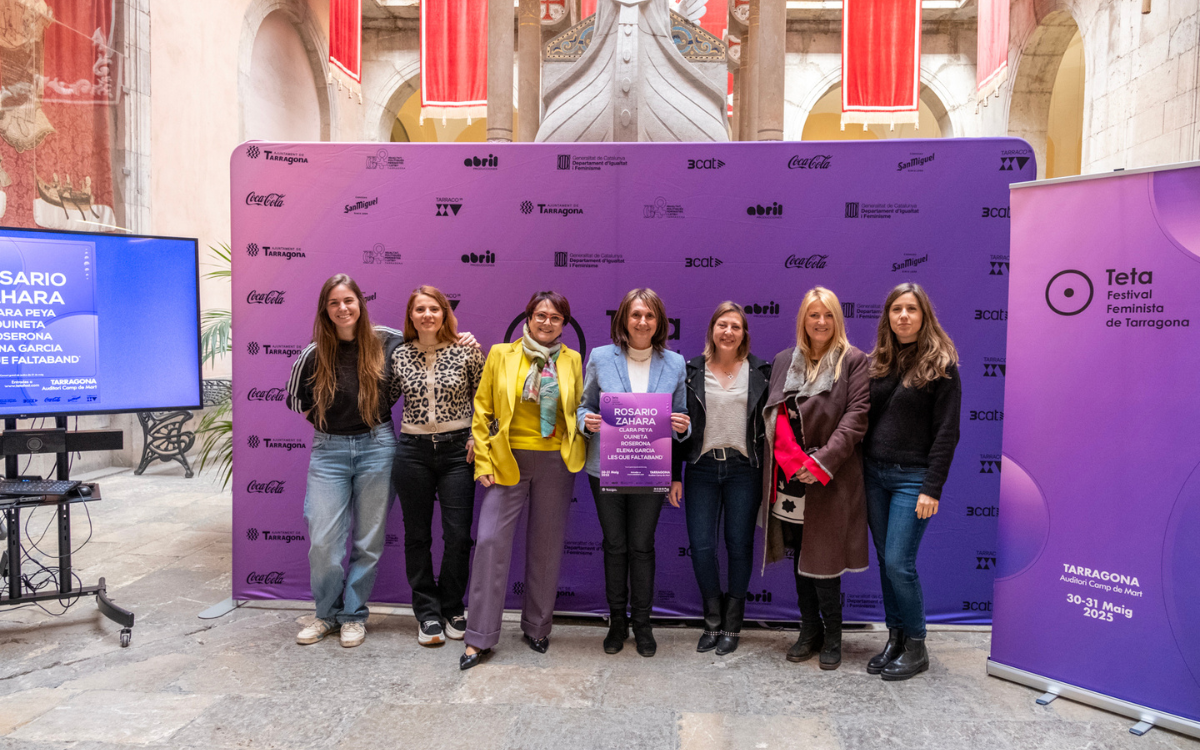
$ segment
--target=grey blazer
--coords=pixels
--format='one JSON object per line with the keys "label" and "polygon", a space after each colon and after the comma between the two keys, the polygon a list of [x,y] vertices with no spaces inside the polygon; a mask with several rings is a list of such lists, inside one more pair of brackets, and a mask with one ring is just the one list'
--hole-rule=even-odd
{"label": "grey blazer", "polygon": [[[590,475],[599,477],[599,441],[584,428],[584,416],[589,413],[599,414],[599,401],[601,393],[611,393],[632,392],[626,359],[621,349],[615,345],[606,345],[592,350],[587,363],[582,398],[577,411],[578,429],[589,440],[585,470]],[[666,350],[652,354],[648,384],[648,393],[672,393],[672,413],[687,413],[687,402],[685,381],[686,363],[682,356],[675,352]],[[684,440],[691,434],[690,426],[685,434],[673,433],[676,440]]]}

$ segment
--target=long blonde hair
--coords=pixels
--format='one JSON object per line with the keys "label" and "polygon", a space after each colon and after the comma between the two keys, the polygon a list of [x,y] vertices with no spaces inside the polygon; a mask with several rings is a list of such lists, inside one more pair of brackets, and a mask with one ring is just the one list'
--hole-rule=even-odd
{"label": "long blonde hair", "polygon": [[[877,340],[871,355],[870,378],[883,378],[897,371],[903,372],[902,384],[906,387],[920,388],[939,379],[947,377],[947,369],[952,365],[957,365],[959,358],[954,343],[938,322],[932,303],[924,289],[918,284],[909,282],[898,285],[891,291],[886,299],[877,329]],[[913,294],[922,313],[922,324],[917,336],[916,346],[903,349],[890,325],[890,309],[896,300],[904,294]]]}
{"label": "long blonde hair", "polygon": [[814,362],[814,350],[804,324],[806,316],[811,305],[819,301],[831,312],[834,324],[834,331],[827,348],[821,355],[822,361],[835,351],[841,351],[833,364],[834,382],[840,378],[843,362],[850,349],[850,344],[847,337],[841,305],[835,293],[825,287],[817,286],[807,292],[802,300],[796,321],[796,333],[797,347],[802,353],[806,367],[806,380],[812,381],[820,370],[821,361]]}
{"label": "long blonde hair", "polygon": [[333,401],[337,387],[337,372],[336,363],[338,340],[335,327],[328,314],[327,303],[332,290],[339,285],[344,285],[350,289],[357,299],[360,311],[355,330],[355,339],[358,346],[358,407],[361,419],[371,428],[379,424],[379,381],[383,372],[384,357],[383,346],[370,321],[362,292],[354,280],[346,274],[336,274],[328,279],[321,288],[313,331],[316,357],[314,370],[311,381],[313,387],[315,424],[320,429],[325,429],[325,416]]}

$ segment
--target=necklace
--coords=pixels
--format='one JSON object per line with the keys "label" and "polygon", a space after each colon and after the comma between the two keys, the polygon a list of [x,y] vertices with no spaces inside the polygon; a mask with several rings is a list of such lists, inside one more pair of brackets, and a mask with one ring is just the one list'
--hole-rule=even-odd
{"label": "necklace", "polygon": [[653,351],[652,347],[646,350],[637,350],[630,347],[627,352],[627,356],[630,361],[641,363],[649,361],[652,357]]}
{"label": "necklace", "polygon": [[714,362],[710,362],[710,369],[716,374],[723,375],[727,382],[735,379],[740,371],[741,360],[738,360],[735,364],[735,368],[731,373],[723,368],[719,370],[718,369]]}

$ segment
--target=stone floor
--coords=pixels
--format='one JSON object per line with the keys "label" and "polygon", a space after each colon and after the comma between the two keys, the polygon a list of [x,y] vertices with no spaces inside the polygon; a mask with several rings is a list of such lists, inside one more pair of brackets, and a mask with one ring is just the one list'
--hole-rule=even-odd
{"label": "stone floor", "polygon": [[[1115,748],[1200,750],[1200,741],[1159,729],[1135,738],[1126,719],[1064,700],[1038,707],[1036,691],[984,675],[990,635],[984,630],[940,630],[929,635],[932,664],[929,673],[906,683],[885,683],[864,673],[863,664],[884,640],[878,631],[847,634],[843,668],[822,673],[813,662],[795,666],[782,658],[795,634],[762,630],[745,632],[738,652],[725,658],[694,653],[696,629],[659,627],[659,655],[644,660],[630,647],[610,657],[599,648],[603,630],[591,621],[565,620],[556,624],[549,653],[540,656],[524,646],[511,622],[491,660],[467,673],[457,670],[458,643],[434,650],[417,647],[414,620],[400,609],[376,608],[365,645],[346,651],[333,640],[302,648],[292,643],[298,622],[311,614],[303,603],[249,604],[218,620],[199,620],[196,613],[227,597],[230,590],[230,497],[203,475],[189,481],[170,466],[137,478],[125,469],[96,473],[106,499],[90,507],[94,536],[75,558],[87,584],[104,575],[114,600],[137,613],[132,646],[120,649],[117,628],[84,600],[58,618],[34,609],[0,611],[0,748],[356,748],[388,747],[425,748],[755,748]],[[86,514],[76,513],[75,532],[81,540],[87,527]],[[31,526],[40,530],[52,517],[41,510]]]}

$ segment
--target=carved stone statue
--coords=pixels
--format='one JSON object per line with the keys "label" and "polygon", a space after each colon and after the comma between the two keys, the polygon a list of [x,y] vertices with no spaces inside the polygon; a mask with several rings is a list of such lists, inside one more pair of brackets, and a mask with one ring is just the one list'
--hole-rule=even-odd
{"label": "carved stone statue", "polygon": [[536,137],[537,142],[614,141],[729,141],[726,119],[725,47],[721,41],[682,16],[669,10],[669,0],[599,0],[597,14],[556,37],[546,45],[545,85],[543,95],[545,113]]}

